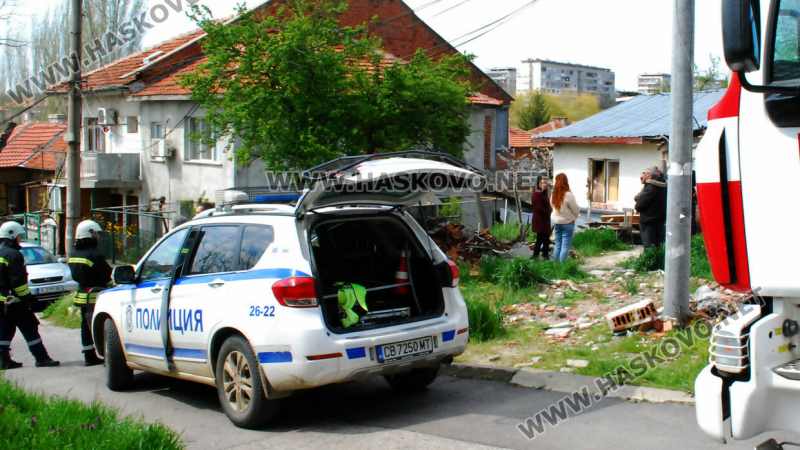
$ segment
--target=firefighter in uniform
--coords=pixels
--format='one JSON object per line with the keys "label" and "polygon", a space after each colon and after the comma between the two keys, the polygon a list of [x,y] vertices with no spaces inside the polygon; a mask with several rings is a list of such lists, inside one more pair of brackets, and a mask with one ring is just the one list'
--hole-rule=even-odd
{"label": "firefighter in uniform", "polygon": [[28,276],[20,245],[24,230],[22,226],[15,222],[6,222],[0,228],[0,293],[0,346],[0,369],[12,369],[22,367],[21,363],[12,360],[10,356],[10,346],[18,328],[27,342],[30,352],[34,355],[36,367],[51,367],[61,363],[50,358],[43,344],[38,329],[39,321],[29,308],[36,300],[29,290],[28,283]]}
{"label": "firefighter in uniform", "polygon": [[79,285],[74,304],[81,308],[81,337],[86,367],[101,364],[105,361],[97,356],[95,349],[91,331],[91,323],[98,292],[90,292],[94,288],[105,288],[112,285],[111,276],[112,270],[105,258],[97,248],[98,242],[97,238],[102,229],[95,221],[86,220],[77,225],[75,239],[75,249],[71,252],[68,262],[72,277]]}

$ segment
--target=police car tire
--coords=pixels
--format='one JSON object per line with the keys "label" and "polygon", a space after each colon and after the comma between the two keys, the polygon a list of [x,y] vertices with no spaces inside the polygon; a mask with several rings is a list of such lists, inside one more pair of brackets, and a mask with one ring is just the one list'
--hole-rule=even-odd
{"label": "police car tire", "polygon": [[430,367],[414,369],[408,372],[383,376],[392,387],[401,391],[419,391],[423,390],[432,383],[438,375],[440,365],[438,364],[434,367]]}
{"label": "police car tire", "polygon": [[120,391],[129,388],[133,382],[133,370],[128,367],[122,347],[118,332],[113,320],[107,319],[104,324],[105,338],[105,363],[107,375],[107,387],[113,391]]}
{"label": "police car tire", "polygon": [[[247,340],[241,336],[230,336],[223,344],[217,359],[215,372],[219,401],[228,418],[238,427],[246,429],[258,428],[274,418],[278,414],[279,400],[268,400],[265,395],[261,381],[259,364],[251,347]],[[255,372],[252,376],[252,396],[249,407],[244,412],[238,412],[231,408],[224,391],[223,382],[224,363],[231,352],[238,352],[244,356],[251,370]]]}

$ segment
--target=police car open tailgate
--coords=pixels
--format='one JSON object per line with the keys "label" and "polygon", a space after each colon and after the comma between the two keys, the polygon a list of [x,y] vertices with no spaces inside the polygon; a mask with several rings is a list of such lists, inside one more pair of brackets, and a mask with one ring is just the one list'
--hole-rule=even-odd
{"label": "police car open tailgate", "polygon": [[396,207],[408,207],[421,203],[438,204],[436,194],[450,195],[455,190],[462,193],[482,189],[485,181],[485,176],[473,170],[464,169],[448,163],[424,159],[395,157],[391,158],[366,161],[353,167],[335,174],[328,178],[317,181],[304,194],[298,202],[295,212],[298,217],[314,209],[326,207],[362,204],[367,205],[384,205]]}

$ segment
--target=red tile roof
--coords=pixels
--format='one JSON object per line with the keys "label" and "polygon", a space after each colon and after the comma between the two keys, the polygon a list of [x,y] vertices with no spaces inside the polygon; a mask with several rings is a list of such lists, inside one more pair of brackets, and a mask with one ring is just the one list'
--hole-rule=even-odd
{"label": "red tile roof", "polygon": [[[66,130],[67,126],[63,124],[31,123],[16,127],[6,146],[0,152],[0,167],[16,167],[42,168],[41,160],[37,166],[29,167],[25,164],[32,158],[40,154],[39,150],[54,150],[63,151],[63,147],[57,142],[61,134]],[[47,162],[48,157],[44,157],[46,170],[53,170]],[[56,157],[60,155],[52,155]]]}
{"label": "red tile roof", "polygon": [[500,106],[503,105],[502,101],[496,99],[488,96],[482,93],[477,93],[470,98],[473,104],[480,105]]}
{"label": "red tile roof", "polygon": [[518,148],[523,147],[532,147],[531,138],[532,140],[533,133],[511,126],[509,127],[510,143],[510,147]]}
{"label": "red tile roof", "polygon": [[[144,67],[144,59],[159,51],[164,53],[156,57],[154,61],[162,57],[184,45],[204,35],[203,31],[198,29],[187,34],[181,35],[168,41],[147,49],[141,50],[83,75],[82,80],[82,91],[129,85],[136,79],[131,73]],[[170,65],[176,64],[166,60],[153,64],[152,69],[170,70]],[[55,92],[63,92],[67,91],[66,81],[62,81],[48,91]],[[128,77],[120,78],[126,75]]]}
{"label": "red tile roof", "polygon": [[567,126],[571,124],[572,122],[567,121],[566,118],[555,118],[550,122],[528,131],[532,134],[536,135],[556,130]]}

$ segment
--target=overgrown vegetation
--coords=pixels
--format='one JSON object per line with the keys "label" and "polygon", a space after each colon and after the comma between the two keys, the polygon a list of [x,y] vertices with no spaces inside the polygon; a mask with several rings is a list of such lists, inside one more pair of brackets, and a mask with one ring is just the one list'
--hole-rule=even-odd
{"label": "overgrown vegetation", "polygon": [[469,320],[469,335],[471,340],[485,342],[500,337],[504,333],[502,313],[498,306],[484,301],[480,301],[466,300]]}
{"label": "overgrown vegetation", "polygon": [[141,420],[119,417],[117,411],[107,408],[97,402],[87,406],[81,402],[55,396],[47,399],[43,395],[29,393],[7,381],[0,378],[0,441],[0,448],[11,450],[22,449],[127,449],[134,450],[156,449],[161,450],[180,449],[185,448],[179,435],[161,423],[148,424]]}
{"label": "overgrown vegetation", "polygon": [[590,257],[597,256],[605,252],[614,251],[628,250],[630,247],[617,239],[616,233],[610,228],[602,229],[588,229],[574,234],[572,244],[572,248],[584,257]]}
{"label": "overgrown vegetation", "polygon": [[[697,234],[691,238],[690,266],[691,276],[702,278],[708,280],[714,280],[710,265],[702,234]],[[657,270],[665,270],[665,248],[663,245],[658,247],[652,248],[644,252],[638,257],[632,258],[623,264],[624,267],[632,269],[640,273]]]}
{"label": "overgrown vegetation", "polygon": [[553,280],[582,279],[589,276],[579,269],[579,263],[574,260],[569,260],[563,263],[556,263],[549,260],[533,259],[517,257],[511,260],[504,260],[496,267],[496,271],[492,276],[492,280],[502,286],[511,289],[520,289],[529,288],[540,283],[549,283]]}
{"label": "overgrown vegetation", "polygon": [[450,222],[454,224],[462,224],[462,218],[463,210],[460,199],[455,196],[451,196],[448,203],[442,203],[439,213],[440,216],[447,219]]}
{"label": "overgrown vegetation", "polygon": [[[506,223],[497,222],[492,225],[489,230],[489,233],[500,241],[509,241],[519,236],[519,222],[516,220],[511,220]],[[526,230],[530,230],[530,227],[526,225]]]}
{"label": "overgrown vegetation", "polygon": [[42,314],[41,318],[52,320],[54,325],[69,328],[80,328],[81,317],[79,308],[73,306],[74,294],[69,294],[49,305]]}

